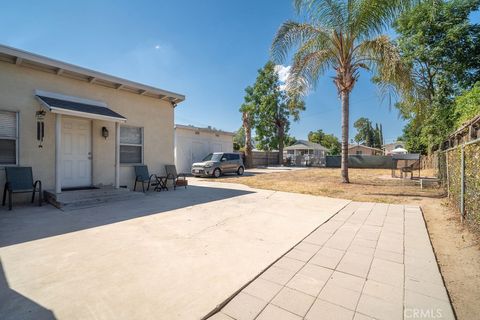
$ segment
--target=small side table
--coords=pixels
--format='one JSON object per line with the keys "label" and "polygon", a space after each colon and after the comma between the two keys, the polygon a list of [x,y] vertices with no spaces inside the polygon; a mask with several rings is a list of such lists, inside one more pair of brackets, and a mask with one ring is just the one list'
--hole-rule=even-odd
{"label": "small side table", "polygon": [[165,176],[156,176],[156,181],[157,183],[154,189],[154,191],[158,191],[167,190],[168,192],[167,181],[167,177]]}

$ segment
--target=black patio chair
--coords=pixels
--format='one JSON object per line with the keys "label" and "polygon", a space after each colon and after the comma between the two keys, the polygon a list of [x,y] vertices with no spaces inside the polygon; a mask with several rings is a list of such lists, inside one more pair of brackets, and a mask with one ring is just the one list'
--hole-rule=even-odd
{"label": "black patio chair", "polygon": [[6,177],[6,181],[4,189],[3,196],[2,206],[5,206],[7,192],[8,192],[9,210],[12,210],[12,193],[27,193],[32,192],[32,196],[31,201],[33,203],[35,199],[35,192],[39,192],[39,206],[43,205],[42,204],[42,186],[40,180],[33,181],[32,167],[5,167]]}
{"label": "black patio chair", "polygon": [[187,189],[188,182],[186,179],[186,174],[182,173],[178,174],[175,165],[165,165],[165,168],[167,176],[167,181],[172,179],[173,186],[175,191],[177,186],[183,186]]}
{"label": "black patio chair", "polygon": [[150,186],[156,186],[157,184],[157,178],[156,174],[149,174],[148,168],[145,164],[140,166],[134,166],[135,174],[135,178],[134,191],[136,191],[137,182],[140,182],[142,185],[142,189],[144,193],[145,191],[145,183],[147,183],[147,191],[149,191]]}

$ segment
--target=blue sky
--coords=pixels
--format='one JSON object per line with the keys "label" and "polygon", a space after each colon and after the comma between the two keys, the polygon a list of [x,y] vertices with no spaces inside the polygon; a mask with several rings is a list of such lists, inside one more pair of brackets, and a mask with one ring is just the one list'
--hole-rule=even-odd
{"label": "blue sky", "polygon": [[[103,72],[184,94],[188,99],[178,106],[175,113],[177,123],[205,126],[210,125],[220,129],[235,131],[241,126],[241,117],[238,109],[243,100],[244,88],[254,82],[258,68],[262,67],[269,58],[269,49],[273,36],[283,21],[295,18],[291,0],[246,0],[238,1],[210,0],[170,1],[166,0],[106,1],[94,0],[72,1],[16,1],[3,2],[0,12],[0,43]],[[308,131],[319,129],[340,136],[340,104],[331,77],[325,76],[320,81],[316,89],[306,99],[307,110],[302,113],[300,121],[292,124],[290,133],[299,139],[306,138]],[[351,98],[351,123],[362,115],[383,124],[385,139],[390,142],[400,135],[403,125],[396,110],[380,100],[376,87],[371,84],[368,74],[362,74]]]}

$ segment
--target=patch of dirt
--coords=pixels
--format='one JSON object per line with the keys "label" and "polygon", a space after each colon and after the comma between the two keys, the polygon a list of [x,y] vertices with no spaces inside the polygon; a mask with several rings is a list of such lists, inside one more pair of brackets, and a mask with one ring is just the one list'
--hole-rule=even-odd
{"label": "patch of dirt", "polygon": [[427,225],[429,234],[436,254],[438,263],[456,312],[458,319],[478,319],[480,312],[480,304],[478,300],[480,297],[480,249],[478,236],[470,231],[466,225],[460,222],[460,215],[446,205],[445,200],[441,200],[423,199],[420,204],[422,208]]}
{"label": "patch of dirt", "polygon": [[[322,168],[320,169],[297,170],[242,177],[230,176],[214,180],[221,182],[240,183],[255,188],[292,192],[348,199],[358,201],[410,204],[416,204],[422,207],[430,236],[442,274],[454,306],[458,319],[476,319],[480,313],[480,260],[480,240],[478,236],[461,223],[459,214],[447,206],[443,189],[439,188],[420,189],[418,183],[409,179],[392,178],[390,170],[376,169],[350,169],[349,173],[351,184],[340,183],[340,169],[332,169]],[[434,177],[433,172],[429,170],[424,170],[421,176]]]}

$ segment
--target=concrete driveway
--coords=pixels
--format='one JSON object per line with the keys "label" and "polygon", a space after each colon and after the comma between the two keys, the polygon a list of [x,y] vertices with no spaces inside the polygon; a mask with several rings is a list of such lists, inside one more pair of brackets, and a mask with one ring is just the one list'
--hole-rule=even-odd
{"label": "concrete driveway", "polygon": [[31,206],[19,207],[11,212],[0,209],[0,319],[200,319],[247,283],[329,218],[347,205],[348,201],[321,197],[251,189],[244,186],[201,181],[192,179],[193,183],[188,189],[150,194],[142,202],[127,200],[105,206],[66,212],[46,206],[40,208]]}

